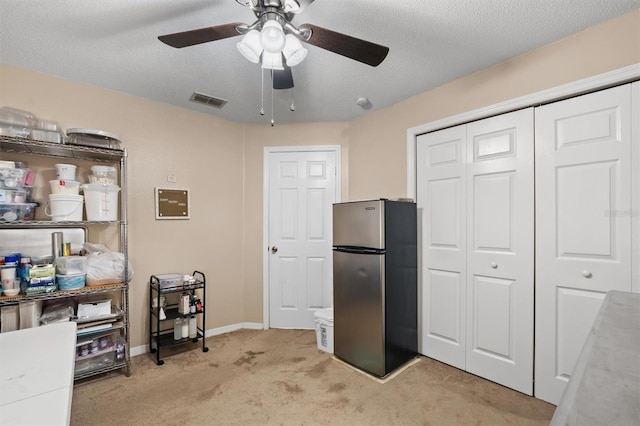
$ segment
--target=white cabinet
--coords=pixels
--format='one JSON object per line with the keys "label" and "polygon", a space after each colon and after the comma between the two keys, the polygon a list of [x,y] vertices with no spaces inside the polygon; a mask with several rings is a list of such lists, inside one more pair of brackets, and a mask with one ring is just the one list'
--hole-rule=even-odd
{"label": "white cabinet", "polygon": [[422,306],[421,353],[528,394],[532,394],[533,362],[533,112],[531,108],[420,136],[417,147],[418,169],[418,205],[422,230]]}

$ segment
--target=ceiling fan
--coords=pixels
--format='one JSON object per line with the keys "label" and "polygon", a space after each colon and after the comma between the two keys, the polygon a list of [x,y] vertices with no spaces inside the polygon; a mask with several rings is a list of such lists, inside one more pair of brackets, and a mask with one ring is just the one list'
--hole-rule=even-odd
{"label": "ceiling fan", "polygon": [[237,22],[159,36],[159,40],[172,47],[181,48],[237,36],[244,35],[243,40],[236,44],[244,57],[255,63],[260,62],[263,68],[272,70],[273,89],[286,89],[294,87],[291,68],[299,63],[306,57],[307,51],[300,43],[301,41],[374,67],[382,63],[389,51],[387,47],[310,24],[303,24],[297,27],[291,23],[292,19],[315,0],[236,0],[239,4],[251,8],[258,19],[250,25]]}

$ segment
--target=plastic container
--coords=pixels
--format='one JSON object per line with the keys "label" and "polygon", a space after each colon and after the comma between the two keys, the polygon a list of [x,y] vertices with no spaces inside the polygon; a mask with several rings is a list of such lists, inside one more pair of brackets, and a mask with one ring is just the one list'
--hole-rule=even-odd
{"label": "plastic container", "polygon": [[314,316],[314,320],[316,324],[316,329],[317,345],[318,349],[322,350],[329,353],[333,353],[334,349],[333,308],[328,308],[315,311]]}
{"label": "plastic container", "polygon": [[181,274],[173,273],[169,273],[165,274],[160,274],[153,276],[157,279],[159,288],[163,290],[166,289],[181,289],[183,284],[183,277]]}
{"label": "plastic container", "polygon": [[0,222],[28,221],[33,219],[34,210],[37,204],[33,203],[0,203]]}
{"label": "plastic container", "polygon": [[37,117],[32,113],[28,111],[15,108],[7,106],[2,106],[0,109],[0,122],[10,125],[21,127],[35,127],[37,123]]}
{"label": "plastic container", "polygon": [[24,189],[26,188],[18,189],[10,189],[0,188],[0,203],[25,203],[29,200],[30,189]]}
{"label": "plastic container", "polygon": [[183,320],[180,316],[174,320],[174,340],[179,340],[188,336],[183,336],[182,333],[182,328]]}
{"label": "plastic container", "polygon": [[91,167],[92,174],[89,177],[89,182],[92,184],[98,184],[117,185],[117,172],[116,167],[95,165]]}
{"label": "plastic container", "polygon": [[0,168],[0,186],[7,188],[21,188],[28,184],[26,181],[30,171],[30,169],[26,168]]}
{"label": "plastic container", "polygon": [[197,321],[194,315],[189,318],[188,333],[188,337],[192,339],[193,339],[197,337]]}
{"label": "plastic container", "polygon": [[57,273],[62,275],[75,274],[87,274],[87,256],[61,256],[55,259]]}
{"label": "plastic container", "polygon": [[49,180],[51,192],[53,194],[64,194],[79,195],[80,183],[74,180],[67,180],[60,179],[56,180]]}
{"label": "plastic container", "polygon": [[81,186],[85,197],[86,205],[85,204],[87,221],[114,221],[118,219],[118,193],[121,189],[115,185],[86,184]]}
{"label": "plastic container", "polygon": [[100,148],[115,149],[120,149],[120,142],[117,136],[111,133],[101,130],[77,128],[67,129],[68,143],[78,145],[91,146]]}
{"label": "plastic container", "polygon": [[45,214],[50,217],[54,221],[82,221],[83,205],[83,201],[84,197],[82,195],[60,194],[51,194],[49,197],[49,202],[45,210]]}
{"label": "plastic container", "polygon": [[69,274],[65,275],[57,274],[56,279],[58,286],[58,290],[70,290],[77,289],[85,287],[86,279],[86,274],[83,273],[79,274]]}
{"label": "plastic container", "polygon": [[55,165],[57,173],[57,178],[61,180],[65,180],[76,181],[76,172],[77,166],[70,164],[66,164],[60,163]]}

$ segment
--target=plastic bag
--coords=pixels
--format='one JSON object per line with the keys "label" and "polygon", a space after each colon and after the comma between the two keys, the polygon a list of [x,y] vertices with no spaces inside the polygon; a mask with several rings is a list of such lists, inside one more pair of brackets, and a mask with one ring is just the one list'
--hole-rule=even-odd
{"label": "plastic bag", "polygon": [[43,325],[58,322],[65,322],[70,320],[75,315],[75,302],[70,299],[64,299],[62,300],[58,300],[48,303],[43,309],[40,319],[40,323]]}
{"label": "plastic bag", "polygon": [[[124,254],[119,252],[113,251],[102,244],[88,243],[84,243],[83,246],[87,259],[87,265],[86,286],[98,285],[125,282],[125,269]],[[127,275],[128,281],[131,281],[133,274],[133,269],[129,261]]]}

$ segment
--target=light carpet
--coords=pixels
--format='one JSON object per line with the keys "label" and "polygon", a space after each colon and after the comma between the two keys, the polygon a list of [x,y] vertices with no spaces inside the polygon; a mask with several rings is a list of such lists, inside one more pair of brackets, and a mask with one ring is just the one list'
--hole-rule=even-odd
{"label": "light carpet", "polygon": [[334,360],[332,355],[318,349],[314,330],[242,330],[206,339],[209,352],[203,353],[199,344],[187,344],[162,353],[165,364],[157,367],[151,356],[137,356],[132,361],[132,373],[130,377],[117,373],[75,384],[71,417],[71,425],[366,425],[547,425],[554,413],[554,406],[425,357],[384,384],[374,381],[352,368],[347,368]]}

